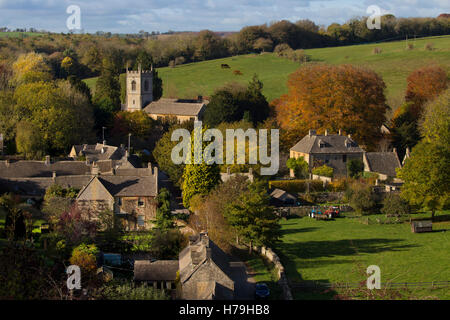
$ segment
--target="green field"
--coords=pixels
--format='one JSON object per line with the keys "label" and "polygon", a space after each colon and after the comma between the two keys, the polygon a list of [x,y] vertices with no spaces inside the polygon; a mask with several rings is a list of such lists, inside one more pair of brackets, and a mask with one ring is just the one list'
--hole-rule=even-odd
{"label": "green field", "polygon": [[[163,80],[165,97],[193,98],[197,95],[210,96],[215,89],[231,81],[246,83],[251,79],[254,73],[258,74],[264,85],[264,93],[270,101],[287,92],[286,83],[288,76],[298,68],[299,64],[269,53],[260,55],[246,55],[182,65],[172,68],[167,67],[158,69],[159,73]],[[304,50],[311,57],[313,63],[321,62],[333,64],[342,64],[346,63],[363,66],[374,70],[382,76],[387,86],[386,93],[389,103],[395,108],[402,102],[406,85],[406,79],[410,72],[420,67],[432,65],[440,65],[450,72],[450,36],[408,40],[415,45],[413,50],[406,50],[406,41],[388,42],[384,43]],[[95,85],[96,78],[85,80],[92,89]],[[434,50],[430,51],[425,50],[425,45],[432,42]],[[382,48],[382,54],[376,54],[372,52],[375,47]],[[241,76],[233,76],[233,70],[239,70],[244,74]],[[228,64],[231,69],[222,69],[220,64]]]}
{"label": "green field", "polygon": [[[360,272],[370,265],[378,265],[381,270],[381,279],[382,283],[446,281],[450,281],[450,211],[440,213],[436,218],[442,222],[434,222],[433,227],[434,232],[430,233],[415,234],[411,232],[409,223],[397,224],[383,224],[366,225],[359,222],[357,218],[338,218],[333,221],[317,221],[308,217],[300,218],[292,218],[282,222],[282,241],[275,249],[287,271],[288,278],[293,282],[310,281],[320,281],[328,283],[353,283],[367,280],[367,276]],[[412,292],[419,297],[432,296],[442,299],[450,299],[450,291],[449,287],[442,289],[435,290],[427,289],[417,289]],[[293,295],[298,299],[309,297],[306,293],[297,289]],[[430,218],[429,214],[413,215],[414,218]]]}
{"label": "green field", "polygon": [[0,32],[0,38],[8,37],[13,38],[24,37],[35,36],[39,36],[44,35],[43,33],[31,32]]}

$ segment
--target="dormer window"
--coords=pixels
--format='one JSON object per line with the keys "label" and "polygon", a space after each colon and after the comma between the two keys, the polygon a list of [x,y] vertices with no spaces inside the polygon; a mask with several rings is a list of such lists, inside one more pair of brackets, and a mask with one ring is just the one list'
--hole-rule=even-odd
{"label": "dormer window", "polygon": [[321,140],[319,140],[318,144],[320,148],[325,148],[325,142]]}

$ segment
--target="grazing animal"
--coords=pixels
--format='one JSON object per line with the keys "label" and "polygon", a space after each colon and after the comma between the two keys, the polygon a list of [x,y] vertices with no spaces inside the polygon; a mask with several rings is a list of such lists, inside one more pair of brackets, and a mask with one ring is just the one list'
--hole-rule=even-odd
{"label": "grazing animal", "polygon": [[224,69],[230,69],[230,66],[227,64],[221,64],[221,68]]}
{"label": "grazing animal", "polygon": [[243,75],[243,73],[239,70],[234,70],[233,73],[235,75]]}

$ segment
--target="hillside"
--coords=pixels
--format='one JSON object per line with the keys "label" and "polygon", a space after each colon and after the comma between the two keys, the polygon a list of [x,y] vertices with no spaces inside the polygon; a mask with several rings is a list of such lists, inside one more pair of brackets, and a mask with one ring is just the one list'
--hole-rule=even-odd
{"label": "hillside", "polygon": [[[408,40],[415,45],[413,50],[406,50],[406,41],[401,41],[373,44],[329,48],[311,49],[304,51],[313,58],[311,63],[350,64],[363,66],[374,70],[382,76],[387,86],[386,93],[389,103],[394,109],[402,102],[406,83],[406,79],[410,72],[422,66],[439,65],[450,71],[450,36]],[[168,67],[157,69],[163,80],[165,97],[193,97],[197,95],[209,96],[217,88],[230,81],[245,83],[249,81],[254,73],[258,74],[264,85],[264,93],[269,100],[273,100],[287,91],[286,83],[288,76],[299,67],[297,63],[278,57],[270,53],[259,55],[246,55],[182,65],[172,68]],[[92,89],[95,85],[95,78],[85,80]],[[434,50],[425,50],[425,44],[432,43]],[[243,75],[239,76],[233,75],[233,70],[240,70]],[[373,51],[377,47],[383,51],[379,54],[374,54]],[[220,64],[228,64],[231,69],[222,69]]]}

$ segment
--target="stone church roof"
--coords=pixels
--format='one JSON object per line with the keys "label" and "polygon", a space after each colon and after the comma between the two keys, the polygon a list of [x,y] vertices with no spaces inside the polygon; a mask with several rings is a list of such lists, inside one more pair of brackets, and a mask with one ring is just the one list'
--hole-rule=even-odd
{"label": "stone church roof", "polygon": [[165,115],[182,116],[197,116],[200,114],[206,103],[202,101],[200,102],[197,100],[170,99],[169,99],[164,98],[157,101],[153,101],[144,108],[144,111],[149,114]]}

